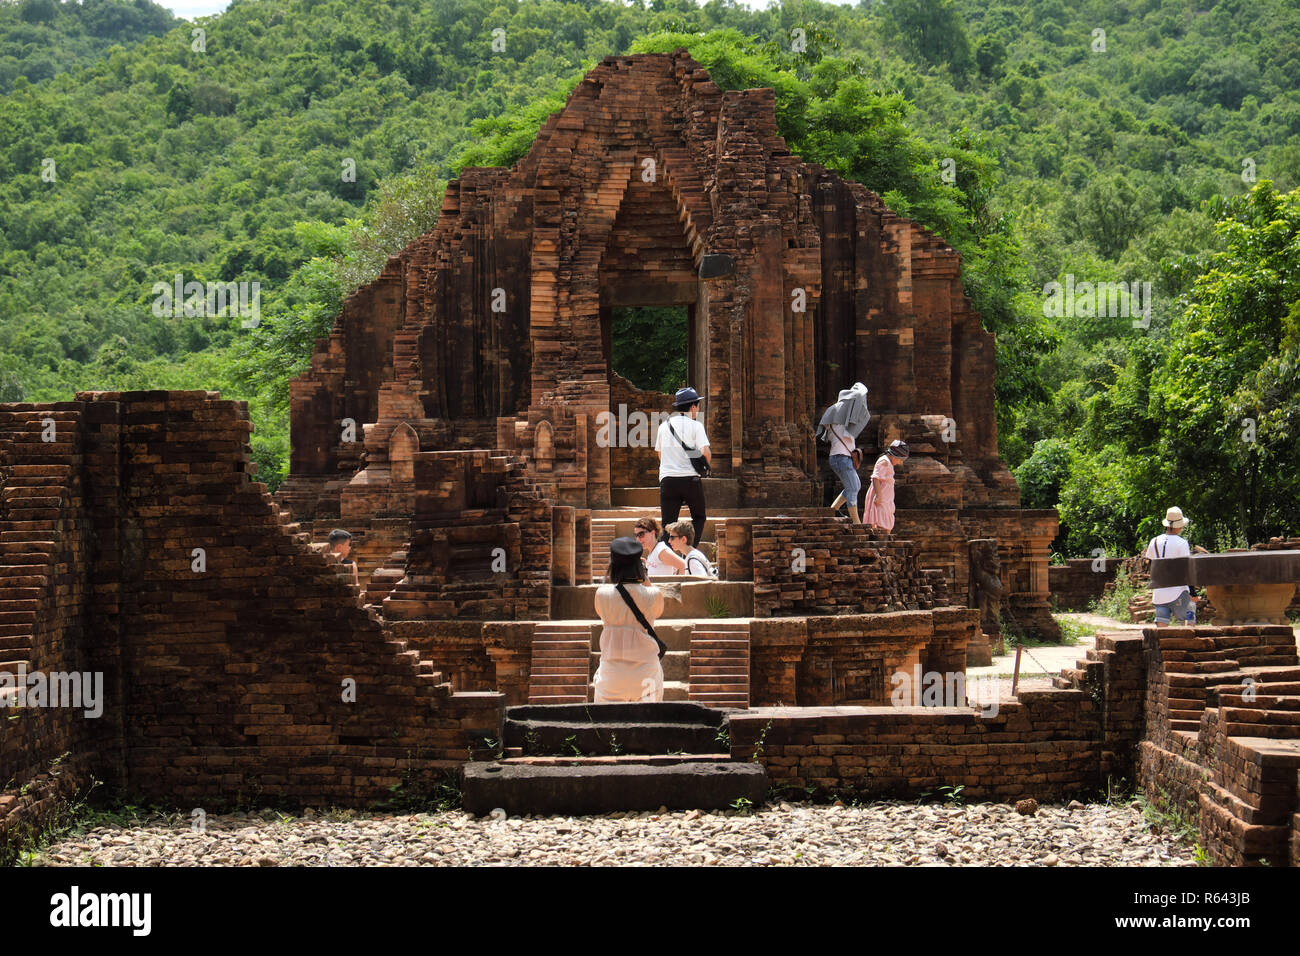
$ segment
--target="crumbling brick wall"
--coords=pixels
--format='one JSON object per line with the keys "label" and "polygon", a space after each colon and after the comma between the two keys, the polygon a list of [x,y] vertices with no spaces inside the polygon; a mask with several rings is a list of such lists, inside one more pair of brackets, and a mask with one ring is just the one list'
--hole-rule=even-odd
{"label": "crumbling brick wall", "polygon": [[[499,693],[453,694],[450,685],[402,642],[388,639],[334,565],[285,527],[264,487],[249,480],[247,407],[204,392],[87,393],[68,405],[57,443],[27,442],[25,464],[67,465],[64,496],[42,498],[51,526],[50,572],[36,599],[32,664],[102,671],[106,693],[104,716],[90,721],[75,711],[23,710],[0,730],[1,810],[32,810],[10,826],[33,824],[39,814],[22,793],[64,751],[69,783],[94,768],[115,791],[172,805],[215,806],[243,799],[362,805],[389,798],[392,789],[459,763],[474,738],[495,735],[503,702]],[[17,473],[12,467],[5,476],[6,506],[14,504]]]}
{"label": "crumbling brick wall", "polygon": [[476,450],[416,454],[417,500],[405,576],[382,603],[385,619],[452,619],[483,620],[546,619],[550,613],[551,571],[555,507],[538,492],[519,461],[507,456]]}
{"label": "crumbling brick wall", "polygon": [[1056,607],[1063,611],[1087,611],[1101,598],[1108,583],[1113,580],[1120,562],[1116,560],[1097,561],[1092,558],[1066,560],[1065,564],[1049,566],[1049,586],[1051,595]]}
{"label": "crumbling brick wall", "polygon": [[1007,801],[1031,796],[1042,801],[1096,789],[1100,783],[1097,707],[1081,690],[1022,691],[1018,702],[1002,702],[996,715],[986,716],[971,708],[905,706],[901,707],[757,708],[731,718],[732,758],[761,760],[777,788],[849,791],[872,796],[909,796],[959,785],[964,798]]}
{"label": "crumbling brick wall", "polygon": [[[52,821],[75,793],[87,790],[98,771],[109,781],[117,778],[110,760],[96,761],[115,752],[115,714],[86,717],[91,702],[83,697],[80,706],[50,706],[49,687],[63,675],[102,673],[108,662],[88,636],[110,622],[89,615],[89,598],[93,584],[87,568],[96,537],[85,507],[86,487],[82,480],[82,402],[0,406],[0,549],[5,600],[0,619],[0,759],[0,861],[17,840]],[[37,676],[47,688],[19,706],[18,689]],[[94,694],[94,686],[77,688]]]}
{"label": "crumbling brick wall", "polygon": [[1300,756],[1294,741],[1300,738],[1300,668],[1292,629],[1279,625],[1147,629],[1143,631],[1146,668],[1146,733],[1139,752],[1139,780],[1156,802],[1176,808],[1196,822],[1202,844],[1215,862],[1225,865],[1288,865],[1292,856],[1293,816],[1300,811]]}
{"label": "crumbling brick wall", "polygon": [[849,524],[831,516],[790,518],[780,516],[753,522],[751,533],[755,590],[755,617],[852,611],[869,612],[929,608],[933,606],[931,587],[917,563],[914,544]]}

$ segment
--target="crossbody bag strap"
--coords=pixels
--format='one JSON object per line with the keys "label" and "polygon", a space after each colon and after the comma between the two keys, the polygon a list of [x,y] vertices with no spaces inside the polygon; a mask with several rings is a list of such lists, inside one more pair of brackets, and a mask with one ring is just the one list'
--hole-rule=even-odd
{"label": "crossbody bag strap", "polygon": [[694,560],[706,565],[705,570],[705,576],[712,577],[713,572],[711,567],[707,565],[707,561],[695,555],[692,555],[687,558],[687,570],[689,570],[691,560]]}
{"label": "crossbody bag strap", "polygon": [[616,586],[619,593],[632,612],[638,622],[655,642],[658,647],[658,656],[661,660],[666,653],[667,647],[657,635],[654,630],[648,622],[630,594],[626,589],[623,583],[619,582]]}
{"label": "crossbody bag strap", "polygon": [[695,457],[697,454],[697,450],[691,446],[686,444],[682,438],[678,435],[673,427],[670,418],[667,422],[670,431],[690,457]]}

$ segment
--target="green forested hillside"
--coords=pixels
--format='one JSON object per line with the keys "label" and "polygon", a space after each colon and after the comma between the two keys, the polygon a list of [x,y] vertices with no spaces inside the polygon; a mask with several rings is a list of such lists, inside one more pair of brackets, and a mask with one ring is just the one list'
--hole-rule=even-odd
{"label": "green forested hillside", "polygon": [[182,23],[166,9],[148,0],[20,0],[0,0],[0,94],[10,92],[19,76],[31,83],[41,83],[60,72],[89,65],[114,45],[128,46],[148,36],[159,35]]}
{"label": "green forested hillside", "polygon": [[[0,97],[0,400],[67,398],[78,388],[211,387],[251,401],[262,475],[274,484],[287,454],[286,382],[330,325],[343,295],[435,220],[443,185],[465,164],[512,163],[588,67],[605,54],[688,47],[725,88],[776,87],[780,127],[794,151],[862,182],[951,241],[964,254],[967,288],[998,341],[1001,444],[1030,504],[1062,506],[1062,551],[1127,550],[1170,503],[1193,515],[1192,539],[1212,545],[1300,529],[1299,193],[1300,141],[1300,12],[1282,0],[1108,2],[903,0],[852,8],[793,1],[759,12],[717,1],[580,2],[264,0],[201,21],[202,43],[185,23],[155,37],[143,20],[109,49],[52,44],[65,51]],[[154,315],[155,285],[179,274],[187,280],[261,283],[261,325],[246,330],[238,317]],[[68,38],[103,35],[69,13],[31,0],[0,11],[0,91],[15,63],[35,64],[32,27]],[[1086,308],[1044,309],[1050,283],[1150,283],[1148,328]],[[148,6],[100,0],[81,14],[116,6],[143,16]]]}

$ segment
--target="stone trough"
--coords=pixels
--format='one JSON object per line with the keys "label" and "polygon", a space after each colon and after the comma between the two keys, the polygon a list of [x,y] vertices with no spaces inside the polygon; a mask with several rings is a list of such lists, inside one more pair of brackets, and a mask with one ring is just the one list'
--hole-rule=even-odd
{"label": "stone trough", "polygon": [[1261,550],[1192,555],[1187,557],[1152,559],[1150,584],[1153,589],[1184,584],[1205,589],[1217,612],[1216,624],[1228,625],[1249,624],[1287,624],[1286,610],[1300,581],[1300,550]]}

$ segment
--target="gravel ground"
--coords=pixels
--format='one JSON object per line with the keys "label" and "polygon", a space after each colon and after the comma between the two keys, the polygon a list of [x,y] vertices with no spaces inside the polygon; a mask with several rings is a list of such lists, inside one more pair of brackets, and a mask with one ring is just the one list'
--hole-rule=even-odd
{"label": "gravel ground", "polygon": [[189,819],[151,819],[131,828],[103,826],[49,846],[33,861],[38,865],[264,865],[364,866],[643,865],[1050,865],[1194,866],[1192,847],[1164,828],[1149,828],[1136,804],[1043,806],[1031,817],[1002,804],[947,805],[885,802],[856,807],[781,804],[749,814],[705,811],[612,814],[596,817],[477,818],[463,811],[409,815],[377,815],[336,812],[288,817],[270,812],[208,817],[204,832],[192,831]]}

